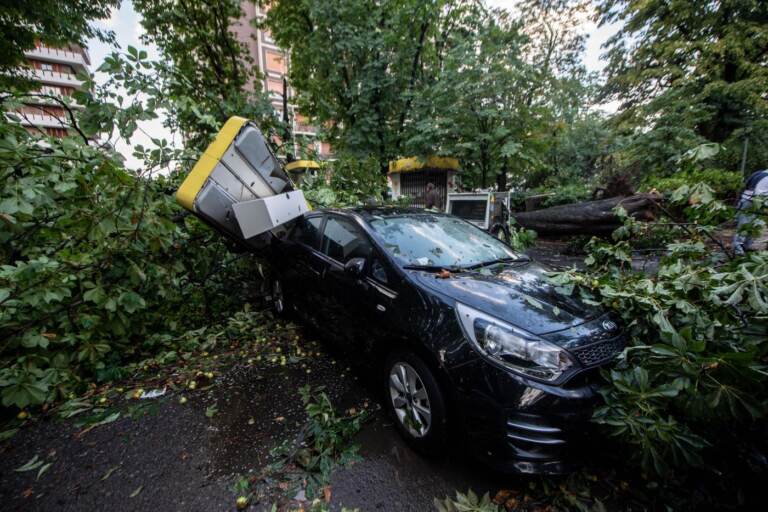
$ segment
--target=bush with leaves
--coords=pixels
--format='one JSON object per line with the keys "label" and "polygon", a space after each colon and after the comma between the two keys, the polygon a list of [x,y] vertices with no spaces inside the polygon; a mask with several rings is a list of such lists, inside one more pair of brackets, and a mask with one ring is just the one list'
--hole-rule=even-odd
{"label": "bush with leaves", "polygon": [[323,171],[315,177],[307,177],[301,187],[305,196],[314,206],[323,208],[360,206],[369,202],[381,202],[387,188],[386,179],[379,171],[377,162],[372,156],[365,159],[357,159],[350,157],[342,157],[330,164],[329,179]]}
{"label": "bush with leaves", "polygon": [[501,512],[502,508],[492,501],[488,493],[479,498],[471,489],[465,494],[457,491],[455,498],[446,497],[442,500],[434,498],[434,506],[438,512]]}
{"label": "bush with leaves", "polygon": [[768,351],[768,252],[755,252],[743,257],[733,257],[713,234],[715,226],[733,215],[733,210],[715,199],[711,189],[702,183],[679,188],[670,198],[690,221],[686,236],[668,245],[655,276],[632,270],[630,240],[641,232],[638,223],[625,215],[625,224],[614,233],[612,242],[594,239],[589,245],[588,272],[567,271],[551,277],[561,293],[578,294],[589,302],[603,305],[622,317],[631,341],[607,376],[609,384],[601,391],[606,403],[595,412],[594,420],[607,427],[614,436],[633,447],[646,474],[669,475],[672,470],[704,464],[717,465],[720,457],[713,455],[724,442],[732,452],[747,441],[744,435],[753,420],[764,417],[768,398],[766,355]]}
{"label": "bush with leaves", "polygon": [[[75,94],[85,109],[72,122],[74,136],[58,139],[27,132],[11,117],[0,120],[0,339],[0,397],[3,406],[23,408],[50,402],[84,389],[88,381],[115,378],[126,361],[159,352],[177,334],[240,309],[255,263],[248,257],[232,256],[216,234],[180,208],[173,197],[187,163],[194,160],[197,149],[178,150],[169,147],[166,141],[154,139],[155,148],[136,147],[133,153],[144,161],[141,171],[126,170],[121,156],[96,140],[96,133],[118,133],[128,138],[136,129],[138,120],[155,118],[167,99],[158,89],[153,66],[143,60],[147,55],[130,47],[127,56],[111,55],[100,70],[109,72],[122,91],[93,85],[92,92]],[[21,97],[10,93],[2,98],[3,111],[14,110]],[[160,169],[169,175],[153,177]]]}

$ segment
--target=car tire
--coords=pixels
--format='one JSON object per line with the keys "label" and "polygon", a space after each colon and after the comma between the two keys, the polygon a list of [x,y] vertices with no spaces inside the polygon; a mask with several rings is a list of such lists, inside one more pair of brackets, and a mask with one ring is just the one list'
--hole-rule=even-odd
{"label": "car tire", "polygon": [[391,354],[386,361],[384,379],[385,394],[384,398],[387,409],[401,435],[412,447],[426,454],[435,455],[445,448],[447,436],[447,414],[444,394],[430,368],[415,354],[403,351]]}

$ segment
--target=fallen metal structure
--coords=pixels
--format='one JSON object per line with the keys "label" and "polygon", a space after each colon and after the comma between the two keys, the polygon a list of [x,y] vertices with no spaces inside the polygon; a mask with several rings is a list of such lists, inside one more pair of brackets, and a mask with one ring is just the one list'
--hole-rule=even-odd
{"label": "fallen metal structure", "polygon": [[224,235],[251,248],[261,248],[267,241],[270,233],[277,235],[286,229],[285,225],[308,211],[309,207],[301,191],[296,189],[281,163],[271,150],[264,136],[255,124],[241,117],[231,117],[202,155],[175,195],[178,202]]}

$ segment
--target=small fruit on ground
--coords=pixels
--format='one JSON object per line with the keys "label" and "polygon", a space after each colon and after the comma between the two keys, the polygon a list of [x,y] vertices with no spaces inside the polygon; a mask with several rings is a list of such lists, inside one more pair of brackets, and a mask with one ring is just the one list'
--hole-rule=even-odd
{"label": "small fruit on ground", "polygon": [[187,403],[187,398],[183,396],[179,398],[179,403],[183,405],[183,404]]}
{"label": "small fruit on ground", "polygon": [[17,419],[22,420],[24,420],[28,418],[29,416],[28,412],[23,410],[17,414]]}
{"label": "small fruit on ground", "polygon": [[244,496],[239,496],[236,501],[236,505],[238,510],[242,510],[246,508],[248,505],[248,498]]}

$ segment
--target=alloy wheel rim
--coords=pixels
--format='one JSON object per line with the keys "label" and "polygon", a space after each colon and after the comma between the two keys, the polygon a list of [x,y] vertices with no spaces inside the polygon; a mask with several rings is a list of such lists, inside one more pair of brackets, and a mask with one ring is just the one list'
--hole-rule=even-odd
{"label": "alloy wheel rim", "polygon": [[414,368],[405,362],[398,362],[390,369],[389,382],[389,389],[393,407],[397,417],[402,426],[413,436],[419,438],[424,437],[429,431],[431,424],[431,408],[429,398],[422,380]]}

